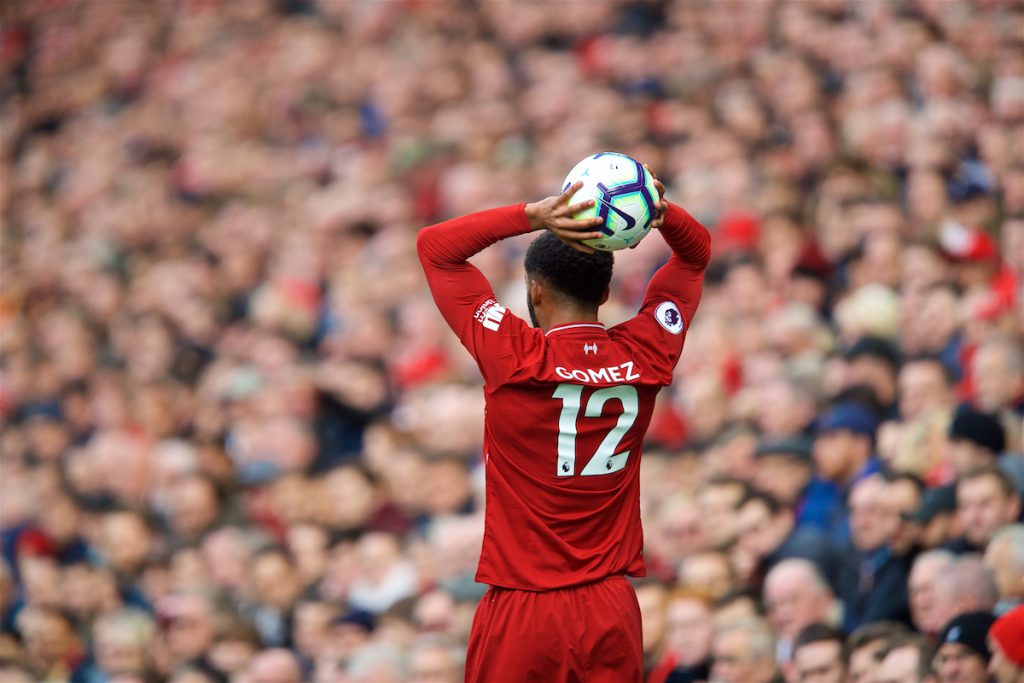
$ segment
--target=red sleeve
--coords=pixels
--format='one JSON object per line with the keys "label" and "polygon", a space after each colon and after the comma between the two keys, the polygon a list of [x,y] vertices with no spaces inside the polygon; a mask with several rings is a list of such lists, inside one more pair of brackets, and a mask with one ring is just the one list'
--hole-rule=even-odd
{"label": "red sleeve", "polygon": [[487,385],[494,386],[509,378],[530,347],[539,344],[539,334],[497,301],[491,286],[481,272],[466,259],[502,239],[531,232],[522,204],[473,213],[422,229],[417,237],[417,251],[433,298],[444,319],[477,362]]}
{"label": "red sleeve", "polygon": [[710,258],[710,236],[706,228],[681,207],[670,203],[660,232],[673,251],[670,259],[653,276],[648,286],[640,311],[637,316],[614,328],[623,336],[632,339],[647,362],[661,377],[665,385],[670,383],[673,370],[680,356],[686,332],[696,311],[701,295],[705,268]]}

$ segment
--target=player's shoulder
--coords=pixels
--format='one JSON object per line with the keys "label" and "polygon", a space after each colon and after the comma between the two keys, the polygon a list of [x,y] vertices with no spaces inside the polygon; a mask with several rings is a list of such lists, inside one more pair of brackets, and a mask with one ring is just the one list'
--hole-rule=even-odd
{"label": "player's shoulder", "polygon": [[543,347],[545,342],[543,332],[516,314],[509,308],[490,296],[479,303],[474,309],[471,324],[480,326],[480,336],[486,340],[489,339],[500,346],[512,346],[523,352],[535,351]]}
{"label": "player's shoulder", "polygon": [[614,326],[609,329],[609,335],[613,338],[631,337],[640,334],[644,335],[665,333],[675,336],[682,334],[687,324],[678,303],[668,298],[663,299],[647,302],[635,316]]}
{"label": "player's shoulder", "polygon": [[522,319],[517,316],[506,306],[500,302],[491,293],[481,297],[473,308],[472,319],[473,323],[480,326],[483,330],[496,333],[501,332],[507,332],[513,330],[518,331],[529,327]]}

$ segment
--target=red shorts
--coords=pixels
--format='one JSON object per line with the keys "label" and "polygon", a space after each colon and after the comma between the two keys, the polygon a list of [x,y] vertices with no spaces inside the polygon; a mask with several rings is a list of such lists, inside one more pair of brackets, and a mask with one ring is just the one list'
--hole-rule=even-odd
{"label": "red shorts", "polygon": [[472,626],[468,650],[465,679],[467,683],[632,683],[642,681],[642,652],[641,619],[635,591],[623,576],[614,576],[595,583],[576,587],[537,592],[491,587],[478,605]]}

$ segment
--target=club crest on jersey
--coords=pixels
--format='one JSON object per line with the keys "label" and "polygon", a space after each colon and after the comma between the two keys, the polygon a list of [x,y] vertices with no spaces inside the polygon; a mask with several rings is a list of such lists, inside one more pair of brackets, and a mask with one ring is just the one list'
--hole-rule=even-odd
{"label": "club crest on jersey", "polygon": [[481,323],[487,329],[493,331],[497,331],[502,320],[508,309],[492,299],[488,299],[480,305],[474,314],[474,319]]}
{"label": "club crest on jersey", "polygon": [[658,306],[654,314],[657,321],[664,329],[674,335],[678,335],[682,332],[684,325],[682,316],[676,304],[670,301],[665,301]]}
{"label": "club crest on jersey", "polygon": [[585,355],[592,353],[597,354],[598,350],[598,346],[596,342],[590,344],[586,343],[583,344],[583,350]]}

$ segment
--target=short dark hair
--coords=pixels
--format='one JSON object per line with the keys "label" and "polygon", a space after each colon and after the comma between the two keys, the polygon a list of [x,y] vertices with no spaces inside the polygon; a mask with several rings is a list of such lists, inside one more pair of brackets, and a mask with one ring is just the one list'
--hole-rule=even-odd
{"label": "short dark hair", "polygon": [[823,623],[811,623],[800,631],[796,637],[793,644],[793,651],[794,653],[802,647],[813,643],[822,642],[836,642],[840,647],[840,653],[846,640],[843,635],[838,629]]}
{"label": "short dark hair", "polygon": [[904,359],[901,369],[913,364],[929,364],[937,367],[940,371],[943,380],[947,386],[952,386],[955,382],[955,378],[952,370],[942,358],[936,354],[928,353],[920,353],[908,357]]}
{"label": "short dark hair", "polygon": [[752,502],[759,502],[765,506],[770,516],[774,517],[784,510],[788,510],[777,498],[769,493],[759,489],[752,488],[747,491],[737,507],[739,509]]}
{"label": "short dark hair", "polygon": [[910,472],[897,470],[885,469],[882,472],[882,477],[886,483],[895,483],[901,481],[907,481],[916,489],[919,494],[923,494],[926,488],[927,488],[922,478]]}
{"label": "short dark hair", "polygon": [[917,680],[923,680],[935,672],[932,666],[932,661],[936,648],[935,642],[927,636],[917,633],[903,633],[889,639],[879,653],[879,662],[895,650],[912,647],[918,651],[918,662],[916,670]]}
{"label": "short dark hair", "polygon": [[613,265],[613,254],[600,251],[587,254],[568,246],[552,233],[545,230],[528,247],[524,261],[525,270],[529,276],[539,278],[552,289],[577,303],[595,307],[599,305],[610,284]]}
{"label": "short dark hair", "polygon": [[907,626],[900,622],[886,620],[867,624],[856,629],[850,634],[843,648],[843,659],[847,666],[853,653],[868,645],[877,641],[887,642],[908,632]]}

